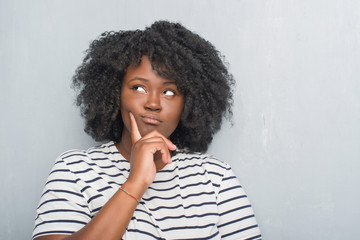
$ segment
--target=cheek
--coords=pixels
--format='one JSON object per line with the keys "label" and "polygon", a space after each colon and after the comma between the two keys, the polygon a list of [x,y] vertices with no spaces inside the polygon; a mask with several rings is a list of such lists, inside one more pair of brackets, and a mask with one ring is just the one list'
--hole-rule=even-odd
{"label": "cheek", "polygon": [[141,102],[141,99],[137,98],[135,98],[132,94],[127,91],[123,91],[120,99],[121,99],[121,110],[124,111],[134,111]]}
{"label": "cheek", "polygon": [[122,91],[121,94],[121,99],[120,97],[121,103],[120,110],[122,119],[126,128],[129,128],[130,124],[129,113],[129,111],[132,111],[132,108],[130,103],[128,94],[126,94],[126,91]]}
{"label": "cheek", "polygon": [[178,117],[180,121],[180,119],[184,109],[184,103],[185,105],[184,101],[184,97],[182,96],[183,97],[179,99],[177,106]]}
{"label": "cheek", "polygon": [[179,123],[183,111],[184,105],[183,99],[179,99],[176,103],[177,104],[171,104],[173,105],[169,106],[169,109],[171,109],[171,111],[169,115],[171,116],[175,124],[175,121],[177,126],[178,121]]}

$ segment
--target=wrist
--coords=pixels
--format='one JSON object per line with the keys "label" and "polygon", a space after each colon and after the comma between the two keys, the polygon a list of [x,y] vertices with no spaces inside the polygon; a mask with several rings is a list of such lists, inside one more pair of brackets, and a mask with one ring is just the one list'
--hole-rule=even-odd
{"label": "wrist", "polygon": [[122,188],[135,198],[138,200],[140,200],[147,189],[148,187],[149,186],[145,184],[138,181],[134,181],[130,179],[129,179],[120,187]]}

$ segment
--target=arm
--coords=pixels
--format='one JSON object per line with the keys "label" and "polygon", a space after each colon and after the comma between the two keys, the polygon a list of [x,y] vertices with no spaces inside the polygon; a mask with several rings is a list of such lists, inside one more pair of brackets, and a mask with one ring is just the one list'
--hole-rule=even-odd
{"label": "arm", "polygon": [[[132,115],[130,114],[132,134],[131,132],[133,145],[130,160],[131,165],[129,179],[121,186],[138,199],[140,199],[148,187],[154,180],[157,170],[163,168],[166,164],[171,162],[171,158],[169,150],[174,150],[177,148],[171,142],[162,135],[156,131],[151,132],[143,137],[139,133],[136,122]],[[106,204],[102,208],[94,218],[81,229],[72,235],[59,235],[61,234],[41,236],[34,239],[38,240],[74,239],[120,239],[123,235],[129,222],[132,217],[137,205],[136,201],[121,190],[118,190]],[[159,159],[154,159],[154,155],[159,154]]]}
{"label": "arm", "polygon": [[[120,239],[124,232],[137,206],[137,202],[133,199],[120,190],[118,190],[108,202],[104,206],[99,212],[90,222],[77,232],[72,235],[51,235],[41,236],[34,239],[38,240],[47,240],[70,239]],[[126,182],[123,186],[124,189],[138,189],[130,183]],[[142,196],[143,193],[137,191],[138,196]]]}
{"label": "arm", "polygon": [[219,230],[223,239],[261,239],[261,235],[260,230],[257,224],[253,210],[251,205],[247,197],[245,192],[230,167],[226,169],[221,182],[217,200],[220,218],[218,225]]}

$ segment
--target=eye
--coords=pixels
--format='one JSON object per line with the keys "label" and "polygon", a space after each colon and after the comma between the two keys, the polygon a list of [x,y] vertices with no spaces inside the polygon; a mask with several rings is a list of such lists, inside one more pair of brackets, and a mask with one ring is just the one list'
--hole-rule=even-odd
{"label": "eye", "polygon": [[146,91],[144,87],[137,85],[135,86],[133,86],[132,89],[139,92],[146,93]]}
{"label": "eye", "polygon": [[171,90],[167,89],[169,90],[166,90],[162,93],[167,96],[172,96],[176,95],[175,91]]}

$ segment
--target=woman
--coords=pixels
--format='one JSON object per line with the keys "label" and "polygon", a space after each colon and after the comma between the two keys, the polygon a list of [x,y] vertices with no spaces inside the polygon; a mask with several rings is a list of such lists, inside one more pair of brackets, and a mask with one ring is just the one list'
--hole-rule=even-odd
{"label": "woman", "polygon": [[73,79],[75,87],[79,89],[77,101],[86,120],[85,131],[98,141],[110,140],[110,142],[84,151],[72,150],[59,156],[49,176],[37,210],[33,238],[38,240],[53,239],[260,239],[261,237],[250,203],[229,165],[203,153],[207,150],[213,135],[221,126],[222,118],[231,114],[233,78],[228,72],[215,48],[207,41],[178,24],[160,21],[141,31],[107,32],[92,43],[82,64],[78,69]]}

